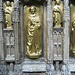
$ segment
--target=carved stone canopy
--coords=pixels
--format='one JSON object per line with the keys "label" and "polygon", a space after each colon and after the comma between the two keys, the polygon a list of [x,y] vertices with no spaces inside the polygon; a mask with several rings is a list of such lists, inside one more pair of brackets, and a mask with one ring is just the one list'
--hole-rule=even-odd
{"label": "carved stone canopy", "polygon": [[75,5],[75,0],[69,0],[69,3],[71,3]]}

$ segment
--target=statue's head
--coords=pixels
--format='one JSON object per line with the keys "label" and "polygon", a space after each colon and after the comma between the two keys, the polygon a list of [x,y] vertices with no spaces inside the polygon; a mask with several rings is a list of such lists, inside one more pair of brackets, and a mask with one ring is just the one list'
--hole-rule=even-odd
{"label": "statue's head", "polygon": [[35,6],[31,6],[30,9],[30,11],[33,15],[36,11],[36,7]]}
{"label": "statue's head", "polygon": [[12,6],[11,5],[10,1],[6,1],[6,5],[8,6]]}
{"label": "statue's head", "polygon": [[60,4],[60,0],[56,0],[56,4]]}

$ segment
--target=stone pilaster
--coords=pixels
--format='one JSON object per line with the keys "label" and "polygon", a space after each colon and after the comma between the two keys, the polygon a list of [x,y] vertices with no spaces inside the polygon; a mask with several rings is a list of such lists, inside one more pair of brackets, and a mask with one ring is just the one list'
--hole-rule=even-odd
{"label": "stone pilaster", "polygon": [[69,33],[70,27],[70,9],[68,3],[69,3],[68,0],[64,0],[64,17],[63,15],[64,23],[64,47],[63,51],[64,49],[63,56],[64,62],[68,62],[69,58],[69,43],[70,37]]}
{"label": "stone pilaster", "polygon": [[44,49],[43,47],[44,51],[43,50],[44,54],[44,58],[46,62],[47,60],[46,61],[47,55],[47,41],[46,43],[47,39],[47,18],[46,20],[47,16],[47,11],[46,13],[47,9],[45,4],[44,6],[44,10],[43,8],[44,13],[43,16],[44,14],[43,19],[43,45]]}
{"label": "stone pilaster", "polygon": [[3,45],[3,5],[1,4],[3,4],[2,1],[3,0],[0,0],[0,60],[4,60],[4,56]]}
{"label": "stone pilaster", "polygon": [[13,21],[14,29],[15,41],[15,52],[16,64],[19,59],[19,54],[20,56],[19,49],[19,0],[14,0],[14,4],[13,17]]}
{"label": "stone pilaster", "polygon": [[23,58],[25,54],[24,45],[24,39],[25,41],[24,34],[24,10],[23,3],[21,3],[20,6],[20,34],[21,41],[20,44],[21,42],[20,47],[21,52],[20,50],[21,56]]}
{"label": "stone pilaster", "polygon": [[66,72],[64,71],[64,73],[63,75],[65,75],[65,74],[66,73],[66,74],[67,75],[68,75],[69,71],[68,68],[69,54],[69,49],[70,45],[69,47],[70,43],[69,45],[70,39],[69,31],[70,29],[70,14],[69,1],[68,0],[64,0],[64,13],[63,17],[64,27],[64,41],[63,54],[63,63],[64,61],[63,66],[65,66],[65,70],[64,68],[65,71],[66,68]]}
{"label": "stone pilaster", "polygon": [[53,45],[52,42],[53,39],[52,38],[53,26],[53,20],[52,11],[52,7],[51,3],[52,5],[51,0],[48,0],[47,3],[47,28],[48,26],[47,33],[47,58],[48,62],[52,61],[53,57],[53,53],[52,55],[53,51],[52,46]]}
{"label": "stone pilaster", "polygon": [[[55,75],[53,73],[54,69],[53,62],[53,48],[52,47],[53,43],[52,39],[53,41],[52,37],[53,38],[52,34],[53,32],[53,20],[52,7],[52,0],[47,0],[47,66],[48,64],[47,69],[47,75]],[[50,68],[49,69],[49,67],[50,67]]]}

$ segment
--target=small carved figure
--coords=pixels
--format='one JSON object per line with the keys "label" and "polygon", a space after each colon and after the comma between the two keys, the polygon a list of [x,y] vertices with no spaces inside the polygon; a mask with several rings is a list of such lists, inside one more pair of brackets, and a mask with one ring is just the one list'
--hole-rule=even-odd
{"label": "small carved figure", "polygon": [[63,10],[63,4],[61,0],[55,0],[57,1],[53,1],[53,19],[54,27],[61,27],[62,26],[61,22],[62,24],[62,20]]}
{"label": "small carved figure", "polygon": [[36,13],[37,11],[35,6],[31,6],[29,10],[30,14],[28,15],[28,19],[27,32],[27,44],[26,48],[27,52],[26,54],[31,58],[38,58],[41,54],[42,51],[40,47],[40,40],[39,33],[40,35],[39,30],[41,27],[40,19],[38,13]]}
{"label": "small carved figure", "polygon": [[3,11],[4,9],[4,16],[5,20],[6,28],[12,28],[12,18],[13,6],[13,2],[7,1],[4,3]]}

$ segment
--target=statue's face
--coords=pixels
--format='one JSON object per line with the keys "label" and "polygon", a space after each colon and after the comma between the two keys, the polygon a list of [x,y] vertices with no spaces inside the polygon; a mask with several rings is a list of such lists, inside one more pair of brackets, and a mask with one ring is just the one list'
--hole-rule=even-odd
{"label": "statue's face", "polygon": [[7,6],[10,6],[11,4],[8,0],[6,3]]}
{"label": "statue's face", "polygon": [[33,15],[36,11],[36,8],[33,6],[31,6],[30,11]]}
{"label": "statue's face", "polygon": [[56,0],[56,4],[60,4],[60,0]]}

